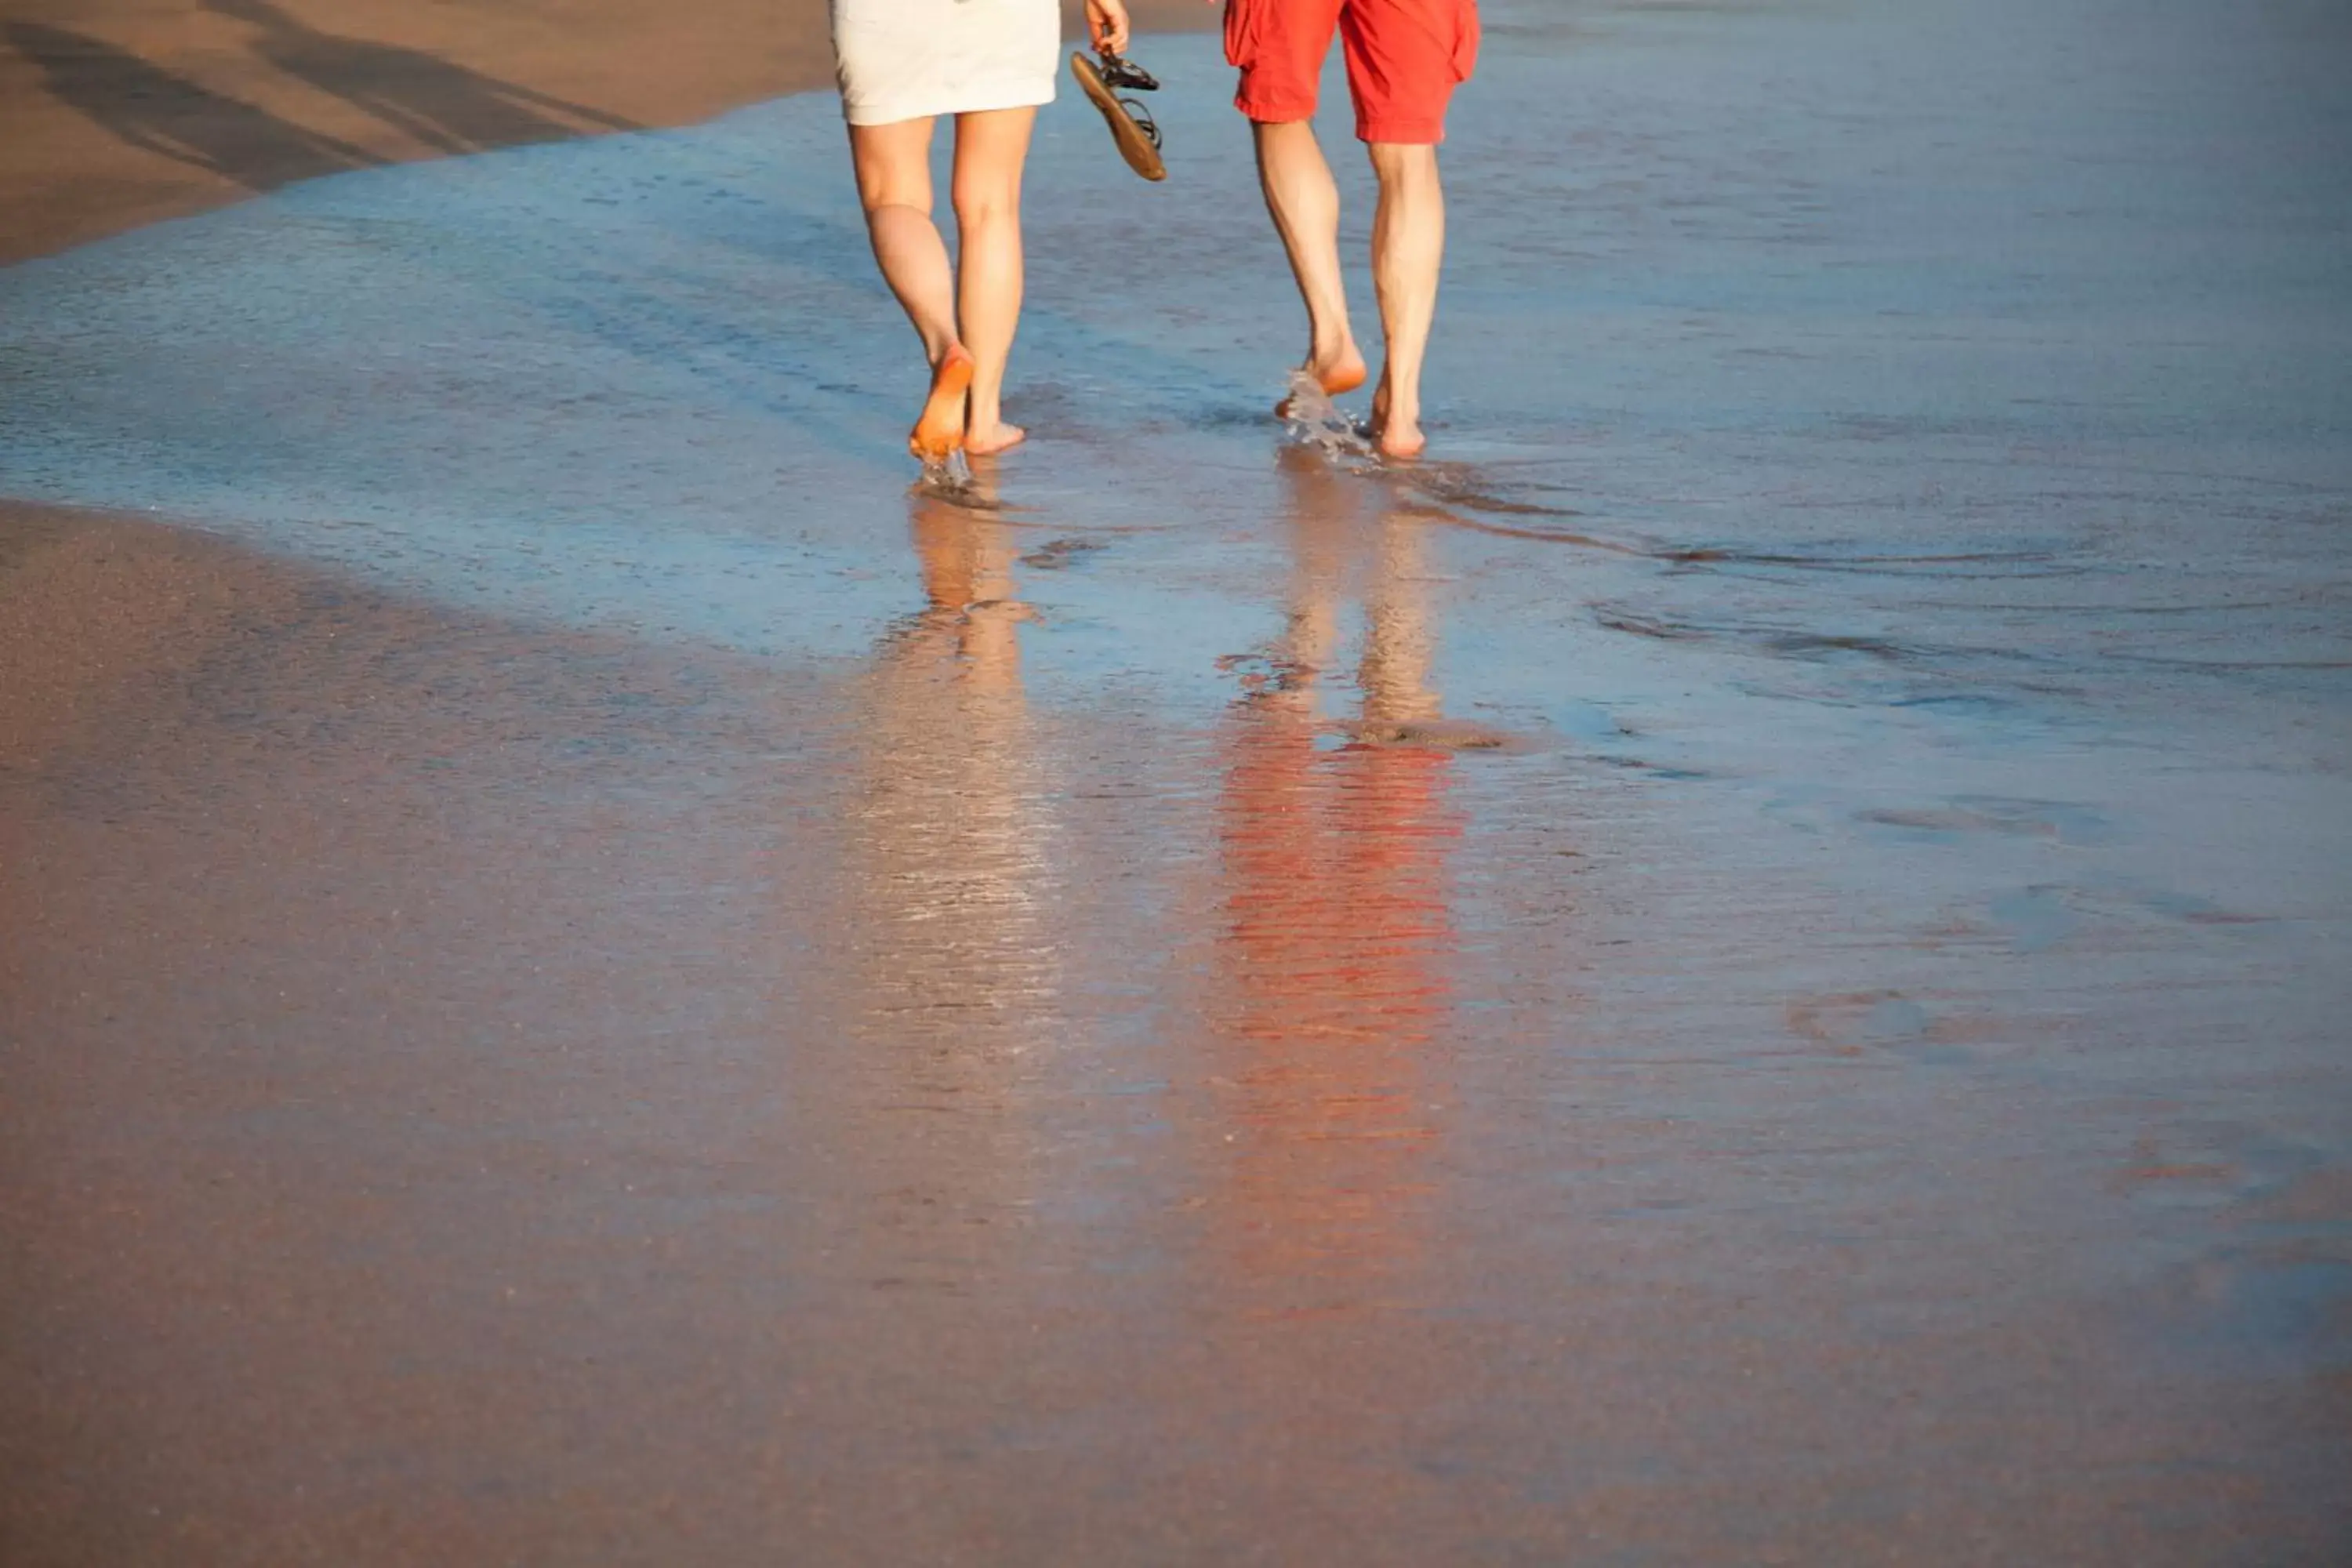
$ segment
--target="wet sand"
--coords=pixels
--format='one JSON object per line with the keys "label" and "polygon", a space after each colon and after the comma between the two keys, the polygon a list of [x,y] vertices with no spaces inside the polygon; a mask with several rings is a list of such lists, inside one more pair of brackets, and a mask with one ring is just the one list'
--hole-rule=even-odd
{"label": "wet sand", "polygon": [[[1274,427],[1281,281],[1215,129],[1214,41],[1163,39],[1173,178],[1141,209],[1080,117],[1045,122],[1034,180],[1036,291],[1020,391],[1037,439],[965,492],[907,487],[894,329],[842,214],[823,104],[761,105],[709,126],[373,172],[0,271],[0,491],[196,521],[12,505],[0,514],[0,1559],[16,1562],[2334,1563],[2352,1534],[2338,1480],[2352,1431],[2352,1108],[2340,1047],[2351,842],[2342,390],[2330,119],[2298,108],[2269,45],[2201,53],[2198,6],[2143,27],[2126,83],[2067,53],[2113,19],[2074,1],[2017,10],[1996,64],[1944,8],[1867,25],[1820,12],[1496,9],[1485,109],[1465,99],[1436,464],[1384,473],[1336,433]],[[1533,304],[1583,345],[1580,365],[1480,379]],[[1511,140],[1550,100],[1578,105],[1576,163],[1519,160]],[[2041,102],[2024,158],[1983,117]]]}
{"label": "wet sand", "polygon": [[1961,990],[1826,995],[1787,981],[1868,936],[1754,849],[1619,768],[1403,744],[1330,744],[1307,671],[1358,591],[1378,627],[1353,675],[1366,722],[1386,729],[1430,708],[1412,523],[1360,529],[1304,463],[1279,665],[1205,731],[1054,710],[1024,687],[1020,585],[1045,572],[1000,523],[918,499],[907,521],[912,605],[860,668],[823,673],[454,616],[137,524],[64,524],[9,563],[13,607],[89,576],[168,584],[169,620],[108,619],[109,691],[54,665],[37,690],[79,690],[77,722],[33,752],[12,712],[0,900],[8,931],[6,1521],[10,1562],[555,1561],[1559,1561],[1590,1552],[1665,1561],[2325,1561],[2336,1534],[2344,1384],[2296,1350],[2328,1309],[2320,1270],[2345,1198],[2340,1165],[2227,1119],[2276,1067],[2182,1067],[2208,1029],[2086,981],[2167,1082],[2084,1083],[2061,1063],[2102,1049],[2106,1021],[1985,1014],[2063,994]]}

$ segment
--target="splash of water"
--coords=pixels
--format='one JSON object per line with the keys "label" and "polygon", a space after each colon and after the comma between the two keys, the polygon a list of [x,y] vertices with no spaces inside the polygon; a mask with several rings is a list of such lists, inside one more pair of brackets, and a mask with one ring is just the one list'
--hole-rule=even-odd
{"label": "splash of water", "polygon": [[954,500],[972,489],[973,475],[967,455],[959,447],[949,452],[944,458],[924,460],[920,483],[926,489]]}
{"label": "splash of water", "polygon": [[1314,375],[1303,369],[1294,369],[1289,377],[1287,395],[1280,408],[1292,441],[1314,447],[1334,460],[1375,458],[1377,454],[1349,416],[1337,405]]}

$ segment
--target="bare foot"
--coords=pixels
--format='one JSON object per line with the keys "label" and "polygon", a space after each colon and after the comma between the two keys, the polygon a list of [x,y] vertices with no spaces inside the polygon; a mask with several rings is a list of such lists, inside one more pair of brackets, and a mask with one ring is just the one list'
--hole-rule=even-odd
{"label": "bare foot", "polygon": [[1402,460],[1419,458],[1426,447],[1426,439],[1418,424],[1417,412],[1399,415],[1391,412],[1391,398],[1385,380],[1375,393],[1366,431],[1381,457]]}
{"label": "bare foot", "polygon": [[[1336,396],[1359,388],[1367,378],[1369,367],[1351,340],[1328,359],[1311,355],[1298,369],[1315,378],[1326,396]],[[1293,411],[1293,398],[1286,396],[1276,405],[1277,417],[1288,418]]]}
{"label": "bare foot", "polygon": [[990,456],[1008,449],[1025,440],[1025,428],[1000,421],[984,427],[974,426],[967,430],[964,444],[967,454],[973,456]]}
{"label": "bare foot", "polygon": [[908,442],[910,453],[926,463],[941,462],[953,451],[965,444],[964,426],[965,398],[976,366],[971,353],[960,344],[950,349],[935,368],[928,399]]}

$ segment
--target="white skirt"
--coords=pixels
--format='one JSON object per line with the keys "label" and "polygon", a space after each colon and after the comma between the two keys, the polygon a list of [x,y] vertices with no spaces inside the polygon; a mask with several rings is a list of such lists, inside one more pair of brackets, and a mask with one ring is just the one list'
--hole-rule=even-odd
{"label": "white skirt", "polygon": [[882,124],[922,117],[1041,105],[1055,98],[1060,40],[1060,16],[1056,0],[831,0],[832,31],[845,113],[851,125]]}

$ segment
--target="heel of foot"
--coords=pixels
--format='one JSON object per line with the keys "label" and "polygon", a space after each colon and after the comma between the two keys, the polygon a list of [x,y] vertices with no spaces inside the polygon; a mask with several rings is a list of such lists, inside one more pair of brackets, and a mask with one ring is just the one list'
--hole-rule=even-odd
{"label": "heel of foot", "polygon": [[1023,427],[1000,422],[984,430],[967,431],[964,446],[966,451],[972,456],[986,457],[999,454],[1019,445],[1025,439],[1026,432]]}
{"label": "heel of foot", "polygon": [[968,390],[976,368],[976,363],[968,351],[958,347],[948,353],[934,370],[931,395],[933,401],[944,397],[962,397]]}
{"label": "heel of foot", "polygon": [[960,347],[950,351],[934,370],[930,390],[926,404],[909,437],[909,447],[915,456],[928,463],[939,461],[963,445],[964,403],[976,364],[970,353]]}
{"label": "heel of foot", "polygon": [[1368,369],[1361,361],[1341,363],[1320,373],[1318,378],[1326,395],[1337,396],[1355,390],[1362,385],[1368,377]]}

